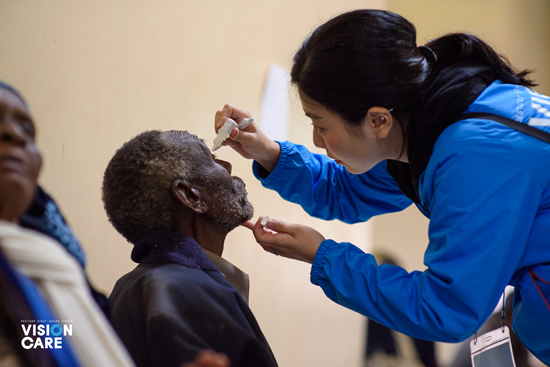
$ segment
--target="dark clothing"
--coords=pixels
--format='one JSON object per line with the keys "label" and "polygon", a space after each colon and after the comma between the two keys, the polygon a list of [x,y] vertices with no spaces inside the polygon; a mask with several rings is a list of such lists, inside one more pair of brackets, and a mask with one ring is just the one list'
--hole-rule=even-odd
{"label": "dark clothing", "polygon": [[182,363],[192,361],[199,350],[207,348],[227,354],[231,361],[231,366],[269,367],[278,366],[270,348],[245,300],[233,286],[229,284],[208,258],[198,243],[188,236],[173,232],[157,232],[141,237],[132,253],[132,259],[140,263],[135,269],[118,280],[109,299],[112,324],[129,351],[137,366],[179,367]]}
{"label": "dark clothing", "polygon": [[[37,231],[52,238],[61,244],[80,264],[84,269],[86,260],[84,252],[78,240],[67,223],[53,198],[49,195],[38,185],[37,185],[34,199],[29,209],[19,217],[20,226]],[[90,283],[88,278],[86,277],[92,296],[98,305],[106,315],[108,314],[107,305],[107,298],[101,293],[94,289]]]}
{"label": "dark clothing", "polygon": [[[49,305],[32,280],[14,269],[5,256],[0,245],[0,362],[4,358],[6,353],[15,352],[24,366],[57,367],[76,367],[80,366],[73,349],[70,345],[64,343],[62,348],[39,348],[23,349],[21,345],[24,337],[21,326],[27,326],[31,320],[56,320],[57,316],[52,311]],[[26,341],[27,345],[31,345],[33,341]]]}
{"label": "dark clothing", "polygon": [[37,184],[35,196],[30,208],[19,218],[21,226],[37,231],[50,237],[58,241],[84,268],[85,264],[85,256],[78,240],[68,225],[54,200]]}
{"label": "dark clothing", "polygon": [[[397,357],[400,352],[397,343],[394,337],[394,331],[372,320],[368,319],[367,338],[365,353],[365,357],[368,358],[377,352],[381,351],[385,354]],[[417,359],[426,367],[438,367],[435,356],[435,342],[415,338],[411,338],[416,354]]]}

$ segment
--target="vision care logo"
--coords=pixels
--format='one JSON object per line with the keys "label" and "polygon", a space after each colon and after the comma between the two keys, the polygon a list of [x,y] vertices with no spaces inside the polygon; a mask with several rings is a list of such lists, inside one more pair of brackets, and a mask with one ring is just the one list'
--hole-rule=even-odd
{"label": "vision care logo", "polygon": [[59,349],[63,348],[63,344],[67,337],[71,337],[73,332],[72,324],[72,320],[21,320],[21,326],[24,336],[21,341],[21,346],[25,349]]}

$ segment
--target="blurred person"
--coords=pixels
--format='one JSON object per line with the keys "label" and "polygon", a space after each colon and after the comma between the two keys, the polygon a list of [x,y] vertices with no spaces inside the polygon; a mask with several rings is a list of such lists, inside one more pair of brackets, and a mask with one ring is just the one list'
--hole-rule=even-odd
{"label": "blurred person", "polygon": [[[300,204],[309,215],[327,220],[338,219],[349,224],[366,221],[376,215],[399,211],[413,204],[430,220],[429,239],[424,257],[427,270],[408,272],[404,268],[378,266],[373,256],[350,244],[328,239],[311,227],[270,219],[266,232],[260,218],[252,228],[255,238],[267,251],[311,264],[311,282],[337,303],[413,338],[445,342],[461,342],[475,333],[491,315],[507,285],[515,286],[512,329],[537,358],[550,365],[550,169],[550,97],[535,92],[529,70],[516,70],[507,59],[480,38],[466,33],[453,33],[430,40],[426,45],[417,46],[415,26],[400,15],[384,10],[362,9],[337,15],[312,31],[294,55],[290,81],[297,87],[304,112],[312,121],[314,146],[325,150],[327,155],[313,154],[301,145],[270,140],[253,123],[241,132],[235,128],[226,142],[245,158],[254,159],[253,172],[265,187],[277,191],[283,199]],[[238,122],[252,115],[247,111],[228,104],[215,114],[215,132],[230,118]]]}
{"label": "blurred person", "polygon": [[[74,256],[50,236],[20,226],[20,218],[32,204],[37,192],[37,181],[42,162],[41,155],[35,143],[35,125],[23,98],[14,88],[0,81],[0,310],[0,364],[19,366],[133,366],[131,359],[101,310],[93,299],[82,268]],[[70,322],[72,333],[61,335],[58,328]],[[44,338],[32,328],[48,328]],[[50,336],[60,336],[59,344],[53,345]]]}
{"label": "blurred person", "polygon": [[[365,367],[438,367],[435,354],[435,342],[409,337],[367,318],[367,333],[365,353]],[[389,266],[399,266],[396,260],[390,255],[383,253],[374,253],[378,266],[385,264]]]}
{"label": "blurred person", "polygon": [[209,349],[227,355],[233,366],[268,367],[277,365],[273,354],[248,305],[248,276],[221,257],[227,233],[253,216],[253,208],[247,199],[245,185],[241,179],[231,176],[231,164],[215,158],[205,144],[196,136],[185,131],[145,131],[127,142],[117,151],[107,166],[103,179],[102,195],[107,216],[116,230],[134,246],[131,259],[140,265],[118,280],[109,298],[110,316],[113,326],[128,349],[138,367],[173,367],[192,360],[201,349]]}

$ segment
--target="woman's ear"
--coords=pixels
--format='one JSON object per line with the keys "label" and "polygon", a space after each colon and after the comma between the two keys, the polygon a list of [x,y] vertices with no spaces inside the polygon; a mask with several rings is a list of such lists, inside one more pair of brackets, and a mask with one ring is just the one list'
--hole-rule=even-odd
{"label": "woman's ear", "polygon": [[208,206],[205,200],[202,190],[194,185],[185,180],[179,179],[173,181],[171,185],[171,192],[178,202],[182,204],[187,208],[192,211],[198,214],[205,214],[208,210]]}
{"label": "woman's ear", "polygon": [[367,112],[366,117],[366,122],[373,130],[378,138],[382,139],[386,138],[391,130],[393,123],[393,118],[390,112],[387,108],[375,106],[370,108]]}

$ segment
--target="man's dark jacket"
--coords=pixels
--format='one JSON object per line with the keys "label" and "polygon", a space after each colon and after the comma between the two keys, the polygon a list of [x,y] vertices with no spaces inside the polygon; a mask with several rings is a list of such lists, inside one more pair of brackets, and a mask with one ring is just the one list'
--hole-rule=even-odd
{"label": "man's dark jacket", "polygon": [[182,363],[192,361],[199,350],[208,349],[225,353],[231,360],[231,367],[264,367],[277,366],[275,358],[248,305],[237,289],[227,282],[222,274],[212,263],[196,241],[189,237],[175,232],[157,232],[146,235],[139,240],[132,253],[132,259],[140,264],[135,269],[118,280],[109,298],[110,316],[113,325],[138,367],[179,367]]}

